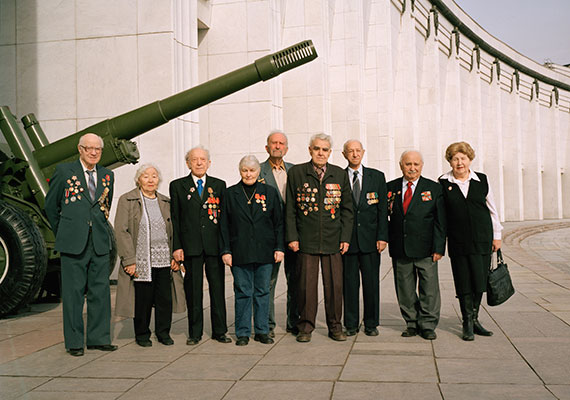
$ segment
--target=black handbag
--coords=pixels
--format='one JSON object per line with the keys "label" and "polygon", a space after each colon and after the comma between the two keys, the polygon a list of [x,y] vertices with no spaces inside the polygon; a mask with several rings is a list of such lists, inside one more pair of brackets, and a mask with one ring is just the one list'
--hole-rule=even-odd
{"label": "black handbag", "polygon": [[515,292],[507,266],[508,265],[504,262],[500,248],[497,251],[497,266],[494,270],[491,264],[487,282],[487,304],[490,306],[496,306],[501,304],[508,300]]}

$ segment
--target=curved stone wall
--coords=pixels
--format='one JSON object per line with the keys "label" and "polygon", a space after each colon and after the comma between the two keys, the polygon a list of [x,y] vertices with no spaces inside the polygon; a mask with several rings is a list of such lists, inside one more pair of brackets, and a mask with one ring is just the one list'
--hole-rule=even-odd
{"label": "curved stone wall", "polygon": [[[503,220],[517,220],[570,217],[570,182],[567,175],[570,125],[570,73],[563,66],[549,69],[521,55],[483,30],[451,0],[176,0],[155,2],[150,0],[111,1],[64,0],[35,2],[0,0],[0,104],[9,106],[18,117],[34,111],[52,141],[97,122],[228,72],[268,53],[305,39],[313,39],[320,58],[276,79],[256,85],[185,116],[137,139],[143,161],[154,161],[162,169],[165,182],[187,173],[183,153],[200,142],[211,149],[213,164],[210,172],[234,184],[238,179],[237,162],[247,152],[264,159],[265,137],[271,129],[283,128],[290,138],[289,162],[307,161],[308,138],[318,131],[332,134],[334,141],[332,161],[343,166],[342,143],[349,138],[358,138],[366,145],[366,164],[384,171],[389,179],[399,176],[398,159],[403,149],[418,148],[425,157],[424,175],[435,179],[449,168],[442,154],[450,142],[467,139],[477,151],[474,168],[489,175]],[[134,166],[117,169],[117,196],[131,188]]]}

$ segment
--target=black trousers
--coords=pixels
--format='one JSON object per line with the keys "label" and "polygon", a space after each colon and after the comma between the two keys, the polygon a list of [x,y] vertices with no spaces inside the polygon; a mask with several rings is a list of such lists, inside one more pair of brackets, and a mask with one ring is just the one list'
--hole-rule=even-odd
{"label": "black trousers", "polygon": [[482,255],[477,254],[473,255],[463,255],[450,257],[455,288],[457,297],[458,296],[474,293],[481,293],[486,292],[487,281],[492,254],[486,254]]}
{"label": "black trousers", "polygon": [[153,304],[155,308],[155,334],[159,340],[168,338],[172,321],[172,303],[171,280],[171,273],[169,267],[151,269],[151,282],[134,282],[135,294],[135,306],[134,327],[136,340],[149,340],[151,333],[149,328]]}
{"label": "black trousers", "polygon": [[203,332],[203,284],[204,268],[209,287],[210,305],[210,312],[212,328],[212,335],[217,336],[224,335],[227,331],[225,296],[225,267],[219,256],[207,256],[203,254],[199,256],[186,256],[184,264],[186,271],[184,279],[184,286],[188,312],[189,338],[201,339]]}
{"label": "black trousers", "polygon": [[362,275],[362,287],[364,308],[363,313],[363,318],[365,327],[371,329],[376,328],[379,324],[380,270],[380,254],[377,252],[365,253],[345,254],[343,257],[343,271],[344,281],[343,285],[344,303],[344,324],[347,329],[358,329],[360,320],[359,313],[360,280]]}

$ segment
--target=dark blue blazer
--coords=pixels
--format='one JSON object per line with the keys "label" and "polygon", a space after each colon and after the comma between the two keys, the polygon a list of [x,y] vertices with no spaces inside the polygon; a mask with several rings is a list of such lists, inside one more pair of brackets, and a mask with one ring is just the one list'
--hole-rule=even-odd
{"label": "dark blue blazer", "polygon": [[413,258],[424,258],[436,253],[443,255],[445,251],[446,233],[446,228],[445,208],[441,185],[429,179],[420,177],[414,192],[411,202],[405,215],[403,209],[402,177],[388,182],[389,234],[389,252],[391,257],[396,258],[404,257]]}
{"label": "dark blue blazer", "polygon": [[[377,252],[376,241],[383,241],[388,242],[388,232],[387,188],[384,173],[375,169],[363,167],[362,185],[360,197],[357,201],[353,202],[354,220],[352,237],[348,253],[353,254],[360,252],[364,253]],[[348,178],[352,181],[352,176]]]}
{"label": "dark blue blazer", "polygon": [[284,244],[283,214],[278,191],[271,186],[256,181],[256,195],[265,196],[264,200],[257,201],[255,195],[252,200],[252,206],[248,205],[241,181],[227,189],[223,201],[220,229],[220,255],[232,254],[232,265],[263,264],[274,264],[274,251],[285,251]]}

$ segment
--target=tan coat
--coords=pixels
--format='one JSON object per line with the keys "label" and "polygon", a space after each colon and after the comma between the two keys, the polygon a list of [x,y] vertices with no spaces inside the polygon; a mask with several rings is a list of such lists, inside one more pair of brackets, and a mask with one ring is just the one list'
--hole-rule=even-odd
{"label": "tan coat", "polygon": [[[133,189],[120,197],[117,209],[114,226],[117,243],[117,248],[121,263],[121,268],[119,268],[115,311],[115,315],[134,318],[134,282],[123,268],[129,265],[136,264],[136,245],[142,213],[142,207],[139,189]],[[182,274],[178,272],[172,272],[172,290],[173,312],[178,313],[186,311]],[[172,250],[172,226],[170,214],[170,201],[168,197],[157,192],[160,210],[165,222],[171,252]]]}

